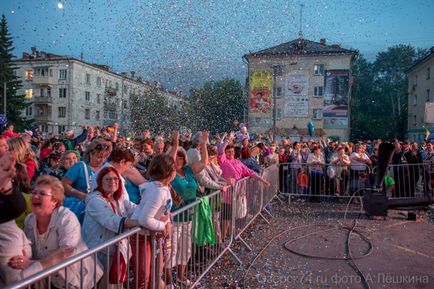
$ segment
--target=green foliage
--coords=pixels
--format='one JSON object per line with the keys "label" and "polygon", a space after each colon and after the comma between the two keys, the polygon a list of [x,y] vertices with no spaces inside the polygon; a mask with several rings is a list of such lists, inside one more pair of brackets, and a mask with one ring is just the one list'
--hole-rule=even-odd
{"label": "green foliage", "polygon": [[148,91],[143,95],[136,95],[131,98],[131,121],[133,130],[137,132],[142,132],[148,129],[152,132],[157,134],[164,133],[168,133],[175,128],[178,121],[177,110],[169,106],[169,102],[167,98],[163,96],[162,92],[156,88]]}
{"label": "green foliage", "polygon": [[9,121],[15,125],[15,130],[19,131],[29,126],[29,123],[21,115],[21,111],[28,106],[25,102],[24,95],[17,95],[17,90],[21,88],[21,82],[15,74],[16,67],[12,61],[14,57],[12,53],[13,49],[14,49],[12,39],[8,31],[7,22],[5,17],[3,14],[0,26],[0,93],[1,97],[0,108],[0,113],[4,112],[3,102],[4,84],[6,81],[7,109],[7,116]]}
{"label": "green foliage", "polygon": [[232,79],[226,79],[219,81],[205,83],[203,87],[199,89],[195,89],[191,90],[189,108],[188,112],[189,118],[189,126],[195,130],[200,130],[207,129],[214,133],[225,131],[229,131],[234,129],[234,120],[242,120],[243,116],[244,108],[247,102],[243,92],[241,84],[239,81]]}
{"label": "green foliage", "polygon": [[416,51],[415,48],[409,45],[396,45],[398,46],[389,47],[386,51],[378,53],[375,60],[372,64],[361,55],[354,63],[353,70],[354,82],[352,88],[351,125],[351,140],[383,138],[390,140],[397,138],[401,140],[405,138],[407,127],[407,108],[408,104],[407,89],[407,78],[405,71],[419,58],[426,55],[426,50],[420,50]]}

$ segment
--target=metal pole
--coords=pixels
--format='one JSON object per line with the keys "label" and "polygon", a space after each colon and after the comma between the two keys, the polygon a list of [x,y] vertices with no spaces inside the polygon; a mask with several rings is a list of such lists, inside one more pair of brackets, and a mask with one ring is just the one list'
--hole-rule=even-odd
{"label": "metal pole", "polygon": [[6,113],[7,109],[6,111],[7,99],[7,83],[8,82],[4,81],[4,104],[3,102],[4,110],[4,114],[6,117]]}
{"label": "metal pole", "polygon": [[273,142],[276,138],[276,73],[277,67],[275,66],[273,66]]}

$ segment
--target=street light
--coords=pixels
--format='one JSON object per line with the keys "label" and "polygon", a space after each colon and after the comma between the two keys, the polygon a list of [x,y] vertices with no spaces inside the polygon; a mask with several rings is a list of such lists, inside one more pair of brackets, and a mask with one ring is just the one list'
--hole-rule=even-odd
{"label": "street light", "polygon": [[272,127],[273,133],[273,141],[276,140],[276,120],[277,116],[276,97],[276,92],[277,88],[276,87],[276,83],[277,75],[282,75],[283,71],[282,70],[282,66],[280,65],[276,65],[278,66],[273,66],[273,129]]}

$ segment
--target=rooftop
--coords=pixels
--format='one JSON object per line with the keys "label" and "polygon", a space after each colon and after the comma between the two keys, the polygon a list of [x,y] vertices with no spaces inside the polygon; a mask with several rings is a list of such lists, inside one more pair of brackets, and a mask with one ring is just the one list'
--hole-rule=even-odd
{"label": "rooftop", "polygon": [[325,39],[321,39],[320,42],[317,42],[305,39],[295,39],[288,42],[280,44],[276,46],[268,48],[255,52],[244,55],[244,59],[253,56],[264,56],[287,55],[307,55],[330,54],[358,54],[358,51],[356,50],[347,49],[343,48],[338,44],[327,45]]}

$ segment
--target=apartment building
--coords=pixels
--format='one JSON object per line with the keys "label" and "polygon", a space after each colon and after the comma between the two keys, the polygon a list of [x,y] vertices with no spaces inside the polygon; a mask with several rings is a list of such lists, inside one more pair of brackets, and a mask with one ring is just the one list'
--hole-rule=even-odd
{"label": "apartment building", "polygon": [[432,72],[434,69],[434,47],[432,47],[429,54],[412,65],[406,72],[408,79],[408,117],[407,136],[409,140],[421,142],[425,139],[426,133],[428,131],[433,131],[434,119],[434,79]]}
{"label": "apartment building", "polygon": [[30,104],[23,113],[27,119],[33,119],[35,124],[39,126],[42,132],[61,133],[69,129],[81,131],[80,126],[85,125],[97,125],[102,127],[111,125],[115,122],[121,123],[123,130],[128,131],[130,127],[130,99],[134,96],[145,96],[149,90],[155,89],[169,99],[169,104],[175,108],[182,106],[185,100],[181,95],[165,90],[136,78],[134,73],[115,73],[107,66],[88,63],[74,58],[38,51],[33,47],[31,53],[23,53],[23,57],[13,61],[17,67],[16,73],[21,78],[23,87],[18,93],[25,94],[25,98]]}
{"label": "apartment building", "polygon": [[257,133],[274,133],[280,135],[292,136],[299,139],[309,138],[307,123],[311,121],[315,124],[315,136],[325,135],[329,137],[345,141],[349,139],[349,129],[351,78],[351,66],[358,53],[356,50],[345,49],[337,45],[327,45],[325,38],[317,42],[300,38],[276,46],[259,51],[250,53],[243,56],[248,66],[249,107],[248,116],[249,131]]}

